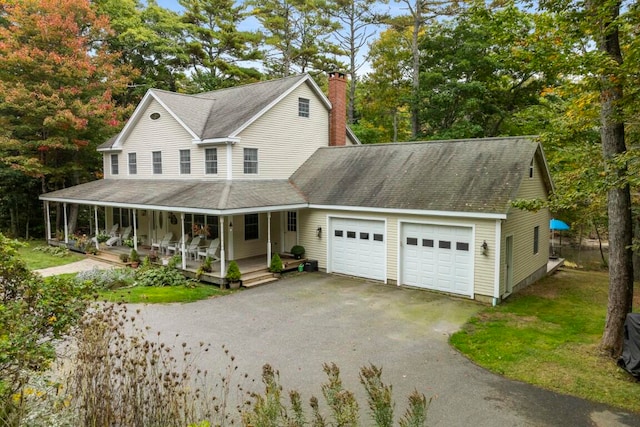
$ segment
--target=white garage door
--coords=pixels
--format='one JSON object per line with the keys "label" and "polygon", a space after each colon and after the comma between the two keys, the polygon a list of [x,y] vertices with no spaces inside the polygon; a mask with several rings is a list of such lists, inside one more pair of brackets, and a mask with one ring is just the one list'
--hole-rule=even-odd
{"label": "white garage door", "polygon": [[331,268],[333,272],[385,281],[386,263],[386,246],[385,227],[383,221],[339,218],[332,218],[330,227],[331,245],[330,250]]}
{"label": "white garage door", "polygon": [[446,292],[467,295],[471,296],[473,287],[472,231],[471,227],[446,226],[436,225],[407,223],[402,225],[402,237],[401,256],[402,274],[401,279],[403,284]]}

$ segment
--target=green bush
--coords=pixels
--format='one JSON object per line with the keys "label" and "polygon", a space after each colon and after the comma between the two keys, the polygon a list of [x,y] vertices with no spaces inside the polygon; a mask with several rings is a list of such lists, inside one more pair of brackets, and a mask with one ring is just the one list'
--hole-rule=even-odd
{"label": "green bush", "polygon": [[238,265],[236,261],[232,260],[229,264],[226,274],[226,279],[232,282],[236,282],[241,280],[241,273]]}
{"label": "green bush", "polygon": [[302,257],[305,253],[305,249],[304,247],[299,245],[296,245],[292,247],[290,252],[298,259]]}
{"label": "green bush", "polygon": [[269,269],[269,271],[275,273],[279,273],[283,270],[283,266],[281,258],[280,258],[278,253],[274,253],[272,257]]}
{"label": "green bush", "polygon": [[136,263],[136,262],[138,263],[141,261],[138,253],[137,250],[132,248],[130,252],[129,258],[131,262]]}
{"label": "green bush", "polygon": [[89,282],[93,284],[96,288],[105,290],[126,287],[133,285],[135,277],[135,271],[127,268],[121,268],[101,269],[95,268],[91,270],[78,273],[75,278],[77,283]]}
{"label": "green bush", "polygon": [[68,248],[64,246],[38,246],[31,249],[36,252],[41,252],[57,257],[63,257],[67,256],[71,253]]}
{"label": "green bush", "polygon": [[138,270],[138,274],[136,276],[135,284],[139,286],[188,286],[190,282],[180,271],[175,268],[168,265],[169,266],[152,266],[146,269]]}

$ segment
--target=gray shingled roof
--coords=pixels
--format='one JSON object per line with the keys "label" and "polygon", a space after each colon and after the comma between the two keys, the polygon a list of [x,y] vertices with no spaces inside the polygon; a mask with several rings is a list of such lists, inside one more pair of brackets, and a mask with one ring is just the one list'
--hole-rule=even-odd
{"label": "gray shingled roof", "polygon": [[188,180],[155,180],[103,179],[44,194],[40,198],[44,200],[73,203],[75,202],[102,205],[131,206],[154,206],[158,208],[177,209],[238,210],[256,208],[267,208],[271,206],[286,206],[306,204],[304,197],[286,180],[240,180],[228,181],[224,180],[212,181]]}
{"label": "gray shingled roof", "polygon": [[[275,100],[304,79],[311,78],[306,74],[299,75],[245,85],[192,95],[183,94],[150,88],[149,92],[159,100],[201,139],[228,138]],[[117,135],[98,147],[98,149],[108,149],[112,147],[116,140]]]}
{"label": "gray shingled roof", "polygon": [[[411,143],[379,144],[356,146],[320,148],[298,169],[290,179],[306,196],[310,204],[378,208],[479,213],[506,213],[510,206],[509,201],[515,198],[524,176],[528,172],[530,164],[540,145],[529,137],[515,137]],[[550,192],[552,183],[543,177]]]}

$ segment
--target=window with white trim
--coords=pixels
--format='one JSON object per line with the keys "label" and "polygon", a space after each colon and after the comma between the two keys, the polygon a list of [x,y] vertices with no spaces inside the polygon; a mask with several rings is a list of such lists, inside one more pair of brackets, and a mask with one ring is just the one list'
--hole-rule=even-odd
{"label": "window with white trim", "polygon": [[305,98],[298,98],[298,115],[301,117],[310,117],[310,100]]}
{"label": "window with white trim", "polygon": [[244,148],[244,174],[258,174],[258,149],[254,148]]}
{"label": "window with white trim", "polygon": [[191,172],[191,163],[190,150],[186,149],[188,150],[180,150],[179,152],[180,164],[180,174],[190,174]]}
{"label": "window with white trim", "polygon": [[217,148],[205,148],[205,174],[218,174],[217,152]]}
{"label": "window with white trim", "polygon": [[161,151],[153,151],[152,154],[153,174],[162,174],[162,156]]}
{"label": "window with white trim", "polygon": [[128,156],[128,163],[129,175],[133,175],[137,174],[137,154],[135,153],[129,153]]}
{"label": "window with white trim", "polygon": [[532,159],[530,163],[529,170],[529,178],[533,178],[534,176],[534,160]]}
{"label": "window with white trim", "polygon": [[118,175],[119,171],[118,159],[118,155],[117,154],[113,154],[110,156],[111,166],[111,174],[114,175]]}

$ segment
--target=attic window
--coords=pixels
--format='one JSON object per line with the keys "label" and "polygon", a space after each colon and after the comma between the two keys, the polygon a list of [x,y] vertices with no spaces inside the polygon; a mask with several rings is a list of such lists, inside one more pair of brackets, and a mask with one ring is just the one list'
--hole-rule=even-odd
{"label": "attic window", "polygon": [[150,119],[154,120],[158,120],[160,117],[160,113],[156,112],[153,113],[149,115]]}
{"label": "attic window", "polygon": [[298,115],[301,117],[307,117],[307,119],[310,115],[310,100],[305,98],[298,98]]}
{"label": "attic window", "polygon": [[533,178],[534,174],[534,160],[532,159],[529,166],[529,178]]}

